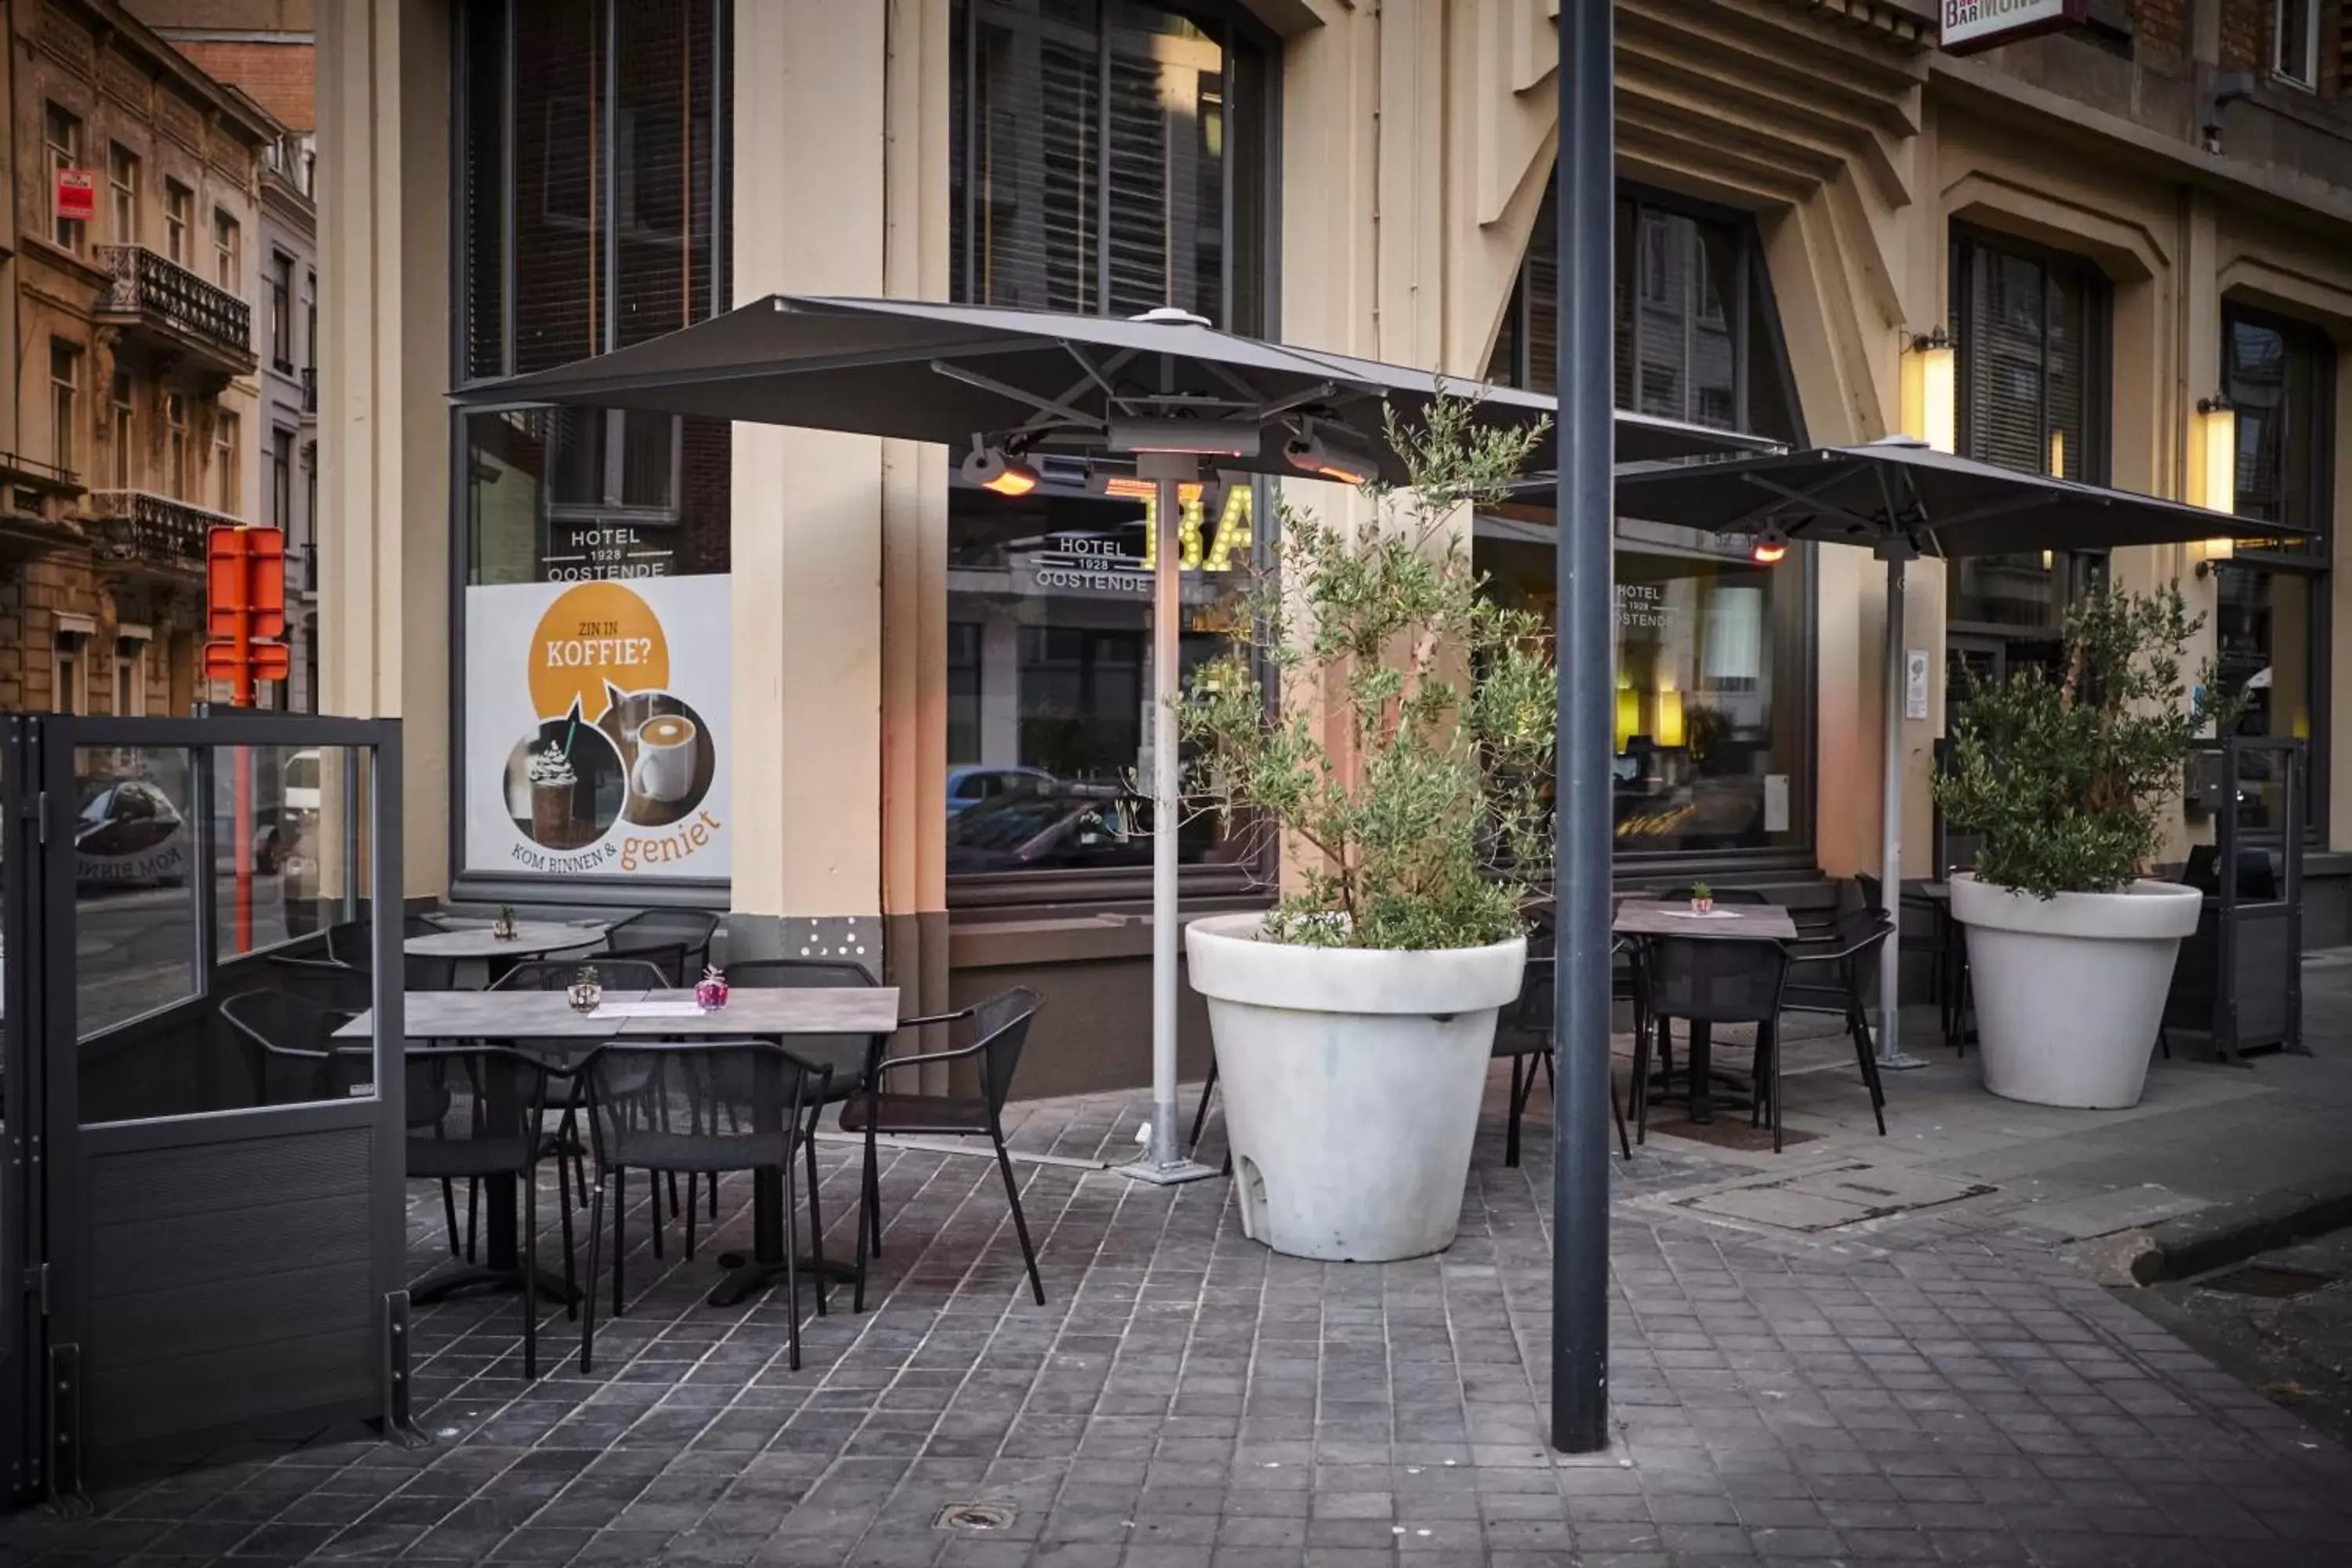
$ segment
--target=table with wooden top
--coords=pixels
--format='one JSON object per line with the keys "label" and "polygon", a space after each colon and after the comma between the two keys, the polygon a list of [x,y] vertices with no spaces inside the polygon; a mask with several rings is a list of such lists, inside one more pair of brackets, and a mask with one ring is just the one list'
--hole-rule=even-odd
{"label": "table with wooden top", "polygon": [[[1706,915],[1695,914],[1686,903],[1629,898],[1617,904],[1612,920],[1612,933],[1622,936],[1708,940],[1794,942],[1800,935],[1788,909],[1771,904],[1718,903]],[[1711,1028],[1707,1023],[1689,1021],[1690,1075],[1689,1121],[1702,1126],[1713,1121]]]}
{"label": "table with wooden top", "polygon": [[[575,1011],[563,992],[408,992],[404,1000],[404,1030],[414,1038],[508,1040],[560,1073],[572,1070],[598,1046],[619,1040],[761,1039],[793,1048],[795,1037],[808,1037],[814,1052],[795,1052],[816,1066],[862,1074],[863,1048],[851,1062],[843,1039],[890,1034],[898,1027],[898,994],[895,987],[735,989],[725,1007],[706,1013],[694,1005],[693,991],[606,991],[595,1011]],[[754,1173],[754,1248],[751,1257],[721,1256],[726,1272],[709,1298],[713,1305],[731,1305],[771,1282],[783,1268],[783,1175],[780,1170]],[[514,1176],[484,1177],[489,1215],[484,1267],[426,1280],[411,1293],[419,1304],[480,1284],[521,1285]],[[362,1012],[336,1031],[338,1038],[372,1038],[370,1015]],[[558,1300],[569,1299],[564,1283],[542,1276],[542,1286]],[[637,1016],[636,1007],[660,1005],[659,1016]]]}

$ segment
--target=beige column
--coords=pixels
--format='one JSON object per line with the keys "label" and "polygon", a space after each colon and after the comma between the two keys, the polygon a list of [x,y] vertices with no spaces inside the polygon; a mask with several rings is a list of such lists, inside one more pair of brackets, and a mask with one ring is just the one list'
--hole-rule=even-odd
{"label": "beige column", "polygon": [[[824,947],[882,912],[884,444],[871,437],[740,423],[734,429],[732,483],[733,797],[736,811],[731,931],[739,954],[776,943],[779,916],[801,937],[814,933]],[[772,292],[875,296],[885,289],[888,5],[772,4],[738,7],[735,15],[733,287],[739,306]]]}
{"label": "beige column", "polygon": [[449,33],[445,0],[342,0],[318,9],[320,250],[321,276],[332,279],[320,302],[320,507],[321,712],[403,720],[405,895],[434,896],[446,889],[449,847]]}

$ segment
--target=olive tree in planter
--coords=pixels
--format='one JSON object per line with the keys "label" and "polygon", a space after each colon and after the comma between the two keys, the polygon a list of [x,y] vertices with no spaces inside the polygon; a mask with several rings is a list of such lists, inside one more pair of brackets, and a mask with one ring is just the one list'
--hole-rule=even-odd
{"label": "olive tree in planter", "polygon": [[[1952,913],[1967,929],[1985,1086],[2001,1097],[2057,1107],[2123,1108],[2139,1100],[2179,942],[2196,928],[2201,900],[2193,889],[2145,877],[2200,731],[2230,716],[2221,706],[2192,701],[2182,670],[2185,646],[2202,623],[2188,613],[2177,586],[2147,595],[2102,592],[2068,615],[2063,667],[2053,673],[2032,668],[1970,687],[1955,713],[1953,770],[1935,782],[1935,798],[1953,826],[1983,836],[1974,872],[1952,879]],[[2215,671],[2208,665],[2200,686],[2212,691]]]}
{"label": "olive tree in planter", "polygon": [[1498,1010],[1520,988],[1529,868],[1547,868],[1556,683],[1541,622],[1485,598],[1457,521],[1465,504],[1500,499],[1542,431],[1483,428],[1464,401],[1440,398],[1422,426],[1385,432],[1410,478],[1400,488],[1367,487],[1373,517],[1350,531],[1285,501],[1277,570],[1255,584],[1234,652],[1195,670],[1181,700],[1181,731],[1194,748],[1192,793],[1283,839],[1288,890],[1273,911],[1196,920],[1186,931],[1190,982],[1206,998],[1246,1233],[1281,1253],[1365,1262],[1430,1254],[1454,1240]]}

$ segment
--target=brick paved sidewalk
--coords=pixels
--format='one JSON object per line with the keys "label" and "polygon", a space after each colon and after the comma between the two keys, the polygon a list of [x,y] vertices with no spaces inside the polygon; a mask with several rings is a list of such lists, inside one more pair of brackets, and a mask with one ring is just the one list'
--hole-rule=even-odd
{"label": "brick paved sidewalk", "polygon": [[[1605,1459],[1562,1462],[1545,1447],[1549,1128],[1532,1115],[1525,1167],[1503,1167],[1499,1087],[1480,1140],[1459,1244],[1443,1258],[1371,1268],[1279,1260],[1243,1238],[1223,1181],[1162,1190],[1068,1163],[1020,1166],[1050,1300],[1030,1303],[992,1161],[902,1152],[889,1164],[879,1310],[809,1320],[804,1370],[786,1371],[780,1300],[720,1311],[701,1304],[719,1247],[656,1265],[635,1215],[630,1314],[601,1329],[593,1377],[570,1362],[525,1386],[512,1298],[451,1302],[421,1314],[419,1390],[434,1447],[412,1453],[345,1431],[217,1456],[213,1464],[101,1497],[96,1518],[0,1521],[0,1560],[52,1564],[606,1563],[1223,1568],[1579,1564],[1646,1568],[1792,1563],[2341,1567],[2352,1562],[2352,1457],[2211,1367],[2082,1277],[1996,1205],[1962,1203],[1809,1237],[1726,1228],[1663,1200],[1754,1170],[1652,1145],[1622,1173],[1614,1236],[1613,1394],[1623,1440]],[[1081,1158],[1128,1147],[1136,1108],[1101,1097],[1025,1106],[1017,1146]],[[831,1247],[847,1252],[856,1184],[847,1148],[825,1149]],[[943,1507],[996,1504],[1010,1522],[988,1531],[938,1529]],[[442,1251],[436,1194],[415,1208],[419,1268]],[[749,1226],[735,1183],[718,1246],[740,1245]],[[560,1310],[545,1325],[552,1354],[569,1342]]]}

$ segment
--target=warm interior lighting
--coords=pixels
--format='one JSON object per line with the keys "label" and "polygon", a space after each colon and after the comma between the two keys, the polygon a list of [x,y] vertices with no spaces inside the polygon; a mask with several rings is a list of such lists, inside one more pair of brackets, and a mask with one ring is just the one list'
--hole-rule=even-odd
{"label": "warm interior lighting", "polygon": [[1756,534],[1749,552],[1751,560],[1761,566],[1776,564],[1786,557],[1790,542],[1785,527],[1776,522],[1768,522],[1761,526]]}
{"label": "warm interior lighting", "polygon": [[1000,495],[1017,497],[1034,491],[1042,479],[1034,468],[998,448],[975,447],[963,459],[959,471],[965,481]]}
{"label": "warm interior lighting", "polygon": [[1380,465],[1368,448],[1327,427],[1308,422],[1285,447],[1285,458],[1291,467],[1307,475],[1352,486],[1361,486],[1377,476]]}
{"label": "warm interior lighting", "polygon": [[1683,694],[1673,689],[1664,689],[1655,693],[1656,721],[1654,733],[1656,742],[1661,748],[1678,749],[1685,744]]}
{"label": "warm interior lighting", "polygon": [[1902,361],[1902,419],[1904,432],[1943,453],[1956,450],[1955,353],[1945,329],[1940,326],[1913,338]]}
{"label": "warm interior lighting", "polygon": [[1630,686],[1622,686],[1617,689],[1615,702],[1615,750],[1621,754],[1627,750],[1631,738],[1641,730],[1641,705],[1640,693]]}
{"label": "warm interior lighting", "polygon": [[2237,463],[2237,417],[2235,408],[2224,398],[2200,399],[2190,432],[2189,501],[2223,513],[2233,513]]}
{"label": "warm interior lighting", "polygon": [[2051,433],[2049,447],[2049,463],[2047,471],[2050,476],[2063,479],[2065,475],[2065,438],[2063,430],[2055,430]]}
{"label": "warm interior lighting", "polygon": [[2042,568],[2045,571],[2053,570],[2054,566],[2054,552],[2048,550],[2043,550],[2041,553],[2041,559]]}

